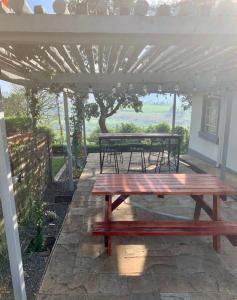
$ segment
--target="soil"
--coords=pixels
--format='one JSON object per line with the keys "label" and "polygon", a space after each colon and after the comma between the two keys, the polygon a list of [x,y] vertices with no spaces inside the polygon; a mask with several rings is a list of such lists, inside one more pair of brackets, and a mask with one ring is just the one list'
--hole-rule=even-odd
{"label": "soil", "polygon": [[[35,253],[27,253],[27,249],[31,241],[34,236],[34,228],[28,227],[19,228],[20,239],[22,248],[25,279],[27,295],[27,299],[32,300],[36,300],[36,295],[40,286],[44,273],[46,269],[47,265],[53,245],[52,241],[55,240],[56,241],[58,236],[64,219],[73,194],[73,193],[67,191],[67,186],[64,181],[59,181],[53,183],[48,186],[44,194],[43,200],[44,200],[46,204],[45,211],[52,211],[56,213],[57,217],[56,219],[50,222],[46,220],[45,227],[45,235],[50,245],[49,245],[48,249],[43,249],[46,251]],[[0,290],[0,299],[14,299],[10,291],[12,290],[10,282],[11,280],[9,265],[4,267],[5,279],[5,285],[6,283],[6,277],[8,277],[9,287],[5,292]],[[59,197],[60,201],[56,201]],[[0,285],[1,288],[1,282]]]}
{"label": "soil", "polygon": [[[58,236],[70,202],[69,199],[73,198],[72,197],[73,193],[68,192],[66,184],[62,181],[58,181],[53,183],[48,186],[44,194],[44,200],[47,204],[45,208],[46,211],[52,211],[56,213],[57,217],[54,221],[46,222],[45,233],[46,237],[48,237],[48,241],[52,241],[53,237],[56,240]],[[42,252],[30,254],[30,255],[25,254],[23,260],[25,275],[26,288],[28,299],[34,300],[40,286],[47,264],[53,246],[52,242],[49,248]],[[60,197],[61,202],[56,202],[57,197]]]}

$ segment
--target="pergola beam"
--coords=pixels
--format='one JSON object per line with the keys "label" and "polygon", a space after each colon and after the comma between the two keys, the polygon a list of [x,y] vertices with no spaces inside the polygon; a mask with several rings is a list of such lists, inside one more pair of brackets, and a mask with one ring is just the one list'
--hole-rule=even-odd
{"label": "pergola beam", "polygon": [[[41,75],[38,79],[39,84],[43,86],[49,86],[54,83],[55,84],[70,86],[70,84],[76,84],[79,89],[84,92],[88,92],[89,85],[91,85],[94,91],[106,91],[111,92],[112,88],[120,82],[123,90],[127,88],[130,82],[134,85],[134,91],[137,92],[141,91],[144,84],[147,84],[149,92],[157,92],[158,84],[162,84],[165,90],[169,92],[174,92],[174,88],[177,82],[178,83],[182,92],[192,93],[194,85],[198,84],[198,86],[199,90],[204,92],[209,91],[213,84],[211,76],[208,72],[202,74],[201,78],[198,79],[198,83],[196,81],[196,76],[195,72],[172,72],[174,73],[165,72],[149,73],[151,72],[139,73],[128,73],[116,72],[118,73],[105,74],[74,74],[66,73],[58,74],[51,79]],[[237,86],[232,84],[235,82],[234,73],[220,74],[217,78],[216,84],[222,87],[229,87],[233,89]]]}
{"label": "pergola beam", "polygon": [[4,43],[15,42],[27,43],[74,44],[79,41],[83,43],[106,44],[128,44],[132,45],[139,44],[143,45],[182,44],[188,43],[201,44],[219,43],[228,45],[237,43],[237,33],[236,18],[231,16],[223,17],[196,17],[192,16],[181,17],[158,17],[124,16],[89,16],[59,15],[16,15],[2,14],[0,20],[0,41]]}

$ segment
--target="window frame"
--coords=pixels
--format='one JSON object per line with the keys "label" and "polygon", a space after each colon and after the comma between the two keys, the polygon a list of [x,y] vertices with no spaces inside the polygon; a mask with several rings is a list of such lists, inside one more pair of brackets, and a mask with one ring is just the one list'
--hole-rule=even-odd
{"label": "window frame", "polygon": [[[201,128],[199,132],[199,136],[213,143],[218,144],[219,144],[219,130],[220,112],[220,107],[221,101],[220,97],[214,96],[204,96],[202,106],[202,113],[201,124]],[[211,133],[204,130],[205,126],[205,119],[206,115],[207,107],[208,100],[217,100],[217,107],[218,111],[216,131],[215,133]]]}

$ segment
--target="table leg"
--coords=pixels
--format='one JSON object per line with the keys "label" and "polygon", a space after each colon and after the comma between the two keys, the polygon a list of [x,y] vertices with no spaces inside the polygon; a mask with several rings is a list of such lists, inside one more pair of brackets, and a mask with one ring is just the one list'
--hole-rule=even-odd
{"label": "table leg", "polygon": [[[111,223],[112,215],[112,196],[110,195],[106,195],[105,198],[106,203],[105,212],[105,222],[109,223],[110,221]],[[105,247],[107,247],[107,253],[110,257],[112,253],[112,237],[110,236],[105,236]]]}
{"label": "table leg", "polygon": [[[213,220],[216,221],[220,221],[221,219],[220,201],[220,197],[219,195],[217,196],[213,196]],[[213,237],[213,246],[216,252],[219,253],[220,253],[221,249],[221,237],[220,235],[216,235],[214,236]]]}
{"label": "table leg", "polygon": [[179,136],[178,139],[178,147],[177,152],[178,150],[177,157],[177,162],[176,169],[176,173],[179,173],[180,157],[180,153],[181,141]]}
{"label": "table leg", "polygon": [[100,153],[100,173],[101,175],[103,170],[102,159],[102,143],[101,139],[99,139],[99,143]]}

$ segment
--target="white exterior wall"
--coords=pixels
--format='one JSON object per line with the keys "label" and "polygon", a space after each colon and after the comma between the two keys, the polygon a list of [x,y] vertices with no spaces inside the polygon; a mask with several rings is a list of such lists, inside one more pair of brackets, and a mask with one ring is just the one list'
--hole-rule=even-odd
{"label": "white exterior wall", "polygon": [[192,115],[191,120],[190,135],[190,139],[189,148],[194,151],[199,153],[207,158],[212,161],[217,162],[219,149],[218,145],[211,142],[199,136],[199,134],[201,127],[202,117],[203,95],[201,94],[194,94],[192,100]]}
{"label": "white exterior wall", "polygon": [[237,100],[236,95],[234,100],[233,98],[232,111],[231,121],[230,130],[230,135],[228,152],[227,161],[227,168],[237,172]]}
{"label": "white exterior wall", "polygon": [[[221,161],[223,142],[224,129],[226,113],[226,104],[225,97],[221,98],[221,102],[219,124],[219,144],[216,144],[203,138],[199,136],[199,132],[201,128],[202,116],[203,102],[204,94],[197,94],[193,96],[192,110],[192,114],[190,132],[190,141],[189,145],[190,153],[207,159],[214,162],[218,167]],[[228,149],[227,164],[227,168],[237,173],[237,108],[237,97],[235,93],[233,93],[233,98],[234,96],[233,102],[231,119],[230,132],[230,136]]]}

